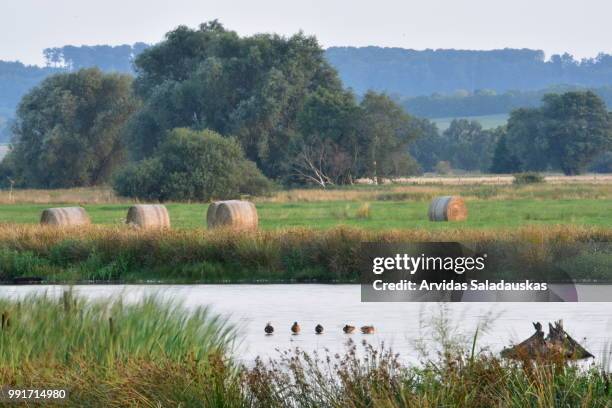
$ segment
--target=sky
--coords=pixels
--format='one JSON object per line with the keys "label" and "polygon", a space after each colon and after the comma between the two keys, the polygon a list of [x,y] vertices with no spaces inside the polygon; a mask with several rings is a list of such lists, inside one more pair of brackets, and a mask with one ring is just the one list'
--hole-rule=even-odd
{"label": "sky", "polygon": [[227,27],[243,35],[265,32],[273,32],[289,35],[301,30],[317,37],[323,46],[377,46],[419,49],[434,48],[480,49],[515,48],[543,49],[547,55],[568,52],[578,58],[592,57],[601,52],[612,53],[612,26],[609,22],[612,11],[612,0],[369,0],[301,0],[228,0],[222,1],[186,0],[0,0],[0,60],[18,60],[28,64],[44,65],[43,48],[67,45],[125,44],[140,42],[154,43],[163,39],[164,33],[180,25],[196,27],[202,22],[218,19]]}

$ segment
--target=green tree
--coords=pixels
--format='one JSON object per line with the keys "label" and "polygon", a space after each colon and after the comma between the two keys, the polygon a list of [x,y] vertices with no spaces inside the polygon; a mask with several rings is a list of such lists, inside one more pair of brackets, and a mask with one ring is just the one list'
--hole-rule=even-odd
{"label": "green tree", "polygon": [[253,162],[246,160],[239,144],[235,139],[221,136],[211,130],[197,131],[184,128],[178,128],[169,132],[167,137],[153,156],[128,166],[117,173],[114,180],[114,188],[119,195],[129,197],[137,197],[142,199],[164,201],[170,200],[183,201],[191,200],[206,201],[217,199],[235,198],[245,194],[262,194],[271,188],[270,182],[262,175]]}
{"label": "green tree", "polygon": [[593,160],[589,166],[588,170],[597,173],[612,173],[612,151],[607,151],[600,154]]}
{"label": "green tree", "polygon": [[483,130],[479,122],[473,120],[471,121],[464,119],[455,119],[451,123],[448,129],[444,131],[442,137],[443,155],[444,159],[450,162],[453,168],[457,168],[470,171],[478,170],[482,171],[486,171],[490,168],[497,139],[498,136],[496,132]]}
{"label": "green tree", "polygon": [[512,112],[507,123],[507,142],[511,156],[511,160],[518,162],[518,168],[513,171],[541,171],[546,170],[550,163],[550,147],[547,128],[547,118],[544,114],[541,109],[533,109],[521,108]]}
{"label": "green tree", "polygon": [[585,92],[570,92],[560,95],[552,94],[544,96],[542,112],[546,120],[546,134],[554,162],[566,174],[571,175],[580,173],[598,154],[612,146],[612,120],[603,101],[594,92],[589,91]]}
{"label": "green tree", "polygon": [[410,154],[414,157],[423,171],[430,172],[434,171],[437,164],[444,156],[442,139],[436,124],[428,119],[415,118],[414,125],[419,136],[409,147]]}
{"label": "green tree", "polygon": [[10,170],[21,186],[53,188],[97,185],[106,182],[115,168],[124,161],[126,155],[122,135],[123,126],[138,105],[131,91],[131,78],[125,75],[103,74],[99,69],[84,69],[74,73],[54,75],[46,79],[23,98],[18,108],[14,132],[13,147],[6,161],[12,166]]}
{"label": "green tree", "polygon": [[548,94],[543,99],[543,107],[534,109],[520,109],[513,111],[508,121],[506,135],[498,142],[493,167],[494,171],[514,172],[521,171],[541,171],[549,168],[560,169],[567,175],[580,173],[599,155],[612,146],[612,120],[603,101],[594,92],[568,92],[560,95]]}
{"label": "green tree", "polygon": [[[408,145],[419,136],[418,128],[414,126],[412,117],[386,95],[373,92],[369,92],[364,95],[360,105],[359,145],[362,151],[362,159],[363,175],[374,179],[380,182],[382,177],[398,176],[403,174],[397,174],[398,169],[415,169],[414,162],[408,151]],[[398,161],[404,163],[398,167]]]}
{"label": "green tree", "polygon": [[313,183],[323,187],[329,184],[350,184],[359,173],[358,165],[360,157],[357,123],[360,112],[353,94],[349,92],[332,91],[322,88],[307,97],[303,108],[298,115],[298,132],[294,137],[289,148],[291,158],[288,164],[287,175],[290,181]]}
{"label": "green tree", "polygon": [[495,148],[491,166],[491,172],[500,174],[515,173],[520,170],[521,163],[512,151],[509,145],[507,133],[505,131],[501,131],[500,136],[496,145]]}
{"label": "green tree", "polygon": [[290,149],[297,137],[298,117],[310,95],[316,92],[344,92],[336,72],[325,60],[323,51],[315,39],[300,33],[287,38],[270,34],[261,34],[242,38],[234,32],[227,30],[216,21],[203,24],[195,30],[182,26],[167,34],[164,41],[143,51],[135,60],[137,75],[135,90],[145,101],[144,107],[131,123],[128,141],[132,155],[137,159],[150,157],[164,140],[168,130],[177,127],[186,127],[197,130],[210,129],[224,135],[233,134],[240,143],[249,159],[255,161],[267,176],[279,178],[285,174],[292,153]]}

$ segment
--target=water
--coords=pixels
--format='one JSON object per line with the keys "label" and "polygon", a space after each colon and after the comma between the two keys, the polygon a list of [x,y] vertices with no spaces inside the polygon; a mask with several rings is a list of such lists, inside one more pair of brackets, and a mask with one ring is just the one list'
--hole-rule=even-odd
{"label": "water", "polygon": [[[420,329],[420,321],[431,322],[440,311],[440,305],[433,303],[360,303],[360,285],[334,285],[293,284],[289,285],[81,285],[72,287],[77,294],[92,299],[115,297],[121,295],[128,301],[135,301],[146,295],[156,294],[162,298],[180,301],[188,308],[209,305],[213,311],[227,316],[238,328],[241,339],[237,352],[240,359],[247,362],[257,356],[270,357],[277,355],[276,349],[284,350],[297,347],[307,351],[342,351],[348,337],[358,342],[364,339],[373,344],[383,342],[404,358],[413,359],[417,357],[413,340],[426,336],[430,332]],[[547,328],[547,323],[563,318],[565,329],[599,359],[603,355],[605,346],[612,342],[612,303],[448,303],[447,307],[454,325],[462,332],[471,336],[482,319],[489,314],[496,316],[491,322],[491,330],[479,337],[479,346],[488,348],[495,353],[512,342],[521,341],[535,332],[530,322],[539,321]],[[0,297],[17,298],[32,293],[46,292],[53,296],[59,296],[66,286],[43,285],[39,286],[0,286]],[[344,334],[341,329],[347,323],[357,326],[372,324],[377,328],[374,335]],[[290,325],[297,320],[303,328],[299,336],[291,335]],[[275,334],[267,337],[262,329],[269,320],[275,328]],[[314,328],[319,323],[325,327],[324,335],[314,335]]]}

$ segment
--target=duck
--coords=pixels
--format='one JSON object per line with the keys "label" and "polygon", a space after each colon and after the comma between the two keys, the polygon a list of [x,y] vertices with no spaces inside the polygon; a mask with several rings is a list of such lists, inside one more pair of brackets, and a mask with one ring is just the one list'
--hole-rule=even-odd
{"label": "duck", "polygon": [[348,334],[352,334],[355,330],[355,326],[349,325],[348,324],[343,327],[343,329],[344,333]]}
{"label": "duck", "polygon": [[301,329],[300,325],[296,322],[295,321],[291,327],[291,330],[293,334],[298,335],[301,330]]}
{"label": "duck", "polygon": [[364,326],[363,326],[360,328],[362,333],[365,334],[371,334],[375,333],[375,329],[374,326],[368,325]]}
{"label": "duck", "polygon": [[265,327],[264,330],[267,335],[271,335],[274,331],[274,329],[270,322],[268,322]]}
{"label": "duck", "polygon": [[315,328],[315,333],[318,334],[322,334],[324,330],[323,326],[321,324],[317,324]]}

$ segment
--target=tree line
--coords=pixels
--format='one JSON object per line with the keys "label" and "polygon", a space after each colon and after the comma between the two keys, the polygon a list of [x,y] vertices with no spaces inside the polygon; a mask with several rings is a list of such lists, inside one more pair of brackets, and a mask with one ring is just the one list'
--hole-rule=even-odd
{"label": "tree line", "polygon": [[608,106],[612,106],[612,86],[605,86],[587,89],[582,87],[566,85],[558,85],[533,91],[510,91],[499,93],[490,89],[478,90],[471,92],[464,90],[459,90],[449,94],[436,93],[428,96],[404,97],[395,95],[394,97],[408,112],[419,117],[436,118],[459,117],[480,116],[507,113],[519,108],[532,108],[541,106],[542,98],[547,94],[553,93],[558,94],[574,91],[590,90],[602,98]]}
{"label": "tree line", "polygon": [[592,91],[573,91],[560,94],[544,94],[540,107],[515,109],[511,113],[506,125],[494,129],[486,130],[475,120],[459,119],[453,120],[448,129],[441,133],[432,122],[426,119],[419,119],[420,137],[410,147],[410,152],[425,171],[449,172],[453,169],[499,173],[514,173],[528,171],[560,171],[568,175],[578,174],[586,170],[605,173],[612,172],[612,114],[608,112],[605,102]]}
{"label": "tree line", "polygon": [[194,29],[182,26],[168,33],[163,41],[142,51],[134,60],[136,76],[90,68],[52,75],[24,96],[19,104],[13,128],[13,148],[0,165],[0,180],[18,187],[52,188],[86,186],[112,183],[118,194],[152,200],[204,200],[265,193],[276,183],[290,186],[310,184],[322,187],[352,183],[360,177],[377,180],[429,171],[445,172],[451,170],[512,172],[516,171],[559,169],[570,175],[583,171],[600,153],[609,150],[612,137],[610,116],[602,99],[590,91],[545,96],[542,107],[514,110],[506,127],[485,131],[476,121],[456,120],[442,134],[430,121],[412,116],[387,95],[369,91],[359,98],[343,84],[315,38],[300,33],[287,38],[269,33],[242,37],[213,20]]}
{"label": "tree line", "polygon": [[[552,56],[548,61],[541,50],[509,49],[486,51],[446,50],[415,50],[374,47],[331,47],[324,51],[324,58],[338,71],[341,81],[360,97],[370,90],[388,93],[413,115],[433,118],[471,116],[505,113],[520,107],[538,107],[543,94],[558,93],[587,88],[593,90],[608,103],[612,103],[612,56],[605,54],[578,61],[568,54]],[[11,119],[22,96],[49,75],[60,72],[71,72],[84,68],[97,67],[106,72],[135,74],[134,59],[151,45],[140,42],[134,44],[81,46],[68,45],[60,47],[46,48],[43,52],[47,66],[43,68],[12,62],[0,61],[0,117]],[[0,124],[0,141],[6,141],[7,126]]]}
{"label": "tree line", "polygon": [[380,178],[403,174],[415,165],[406,147],[417,137],[414,119],[386,95],[369,92],[359,102],[352,92],[343,87],[337,73],[324,58],[324,52],[315,38],[299,34],[287,38],[271,34],[242,37],[213,20],[195,29],[180,27],[168,33],[164,41],[143,51],[135,60],[136,78],[123,74],[105,74],[96,68],[51,76],[24,97],[17,110],[13,148],[2,164],[3,176],[18,186],[49,188],[84,186],[112,182],[121,194],[152,199],[206,199],[258,192],[269,188],[270,180],[288,185],[310,183],[322,186],[351,183],[358,177]]}
{"label": "tree line", "polygon": [[491,90],[500,93],[516,90],[522,91],[543,89],[561,84],[592,88],[606,86],[612,83],[612,55],[600,53],[597,57],[578,60],[566,53],[562,55],[554,55],[547,60],[543,51],[528,49],[505,49],[485,51],[471,50],[437,49],[418,50],[375,47],[330,47],[326,53],[327,60],[341,73],[341,79],[359,94],[372,90],[396,94],[401,97],[411,97],[436,93],[451,94],[458,90],[473,92],[477,90]]}
{"label": "tree line", "polygon": [[97,67],[103,71],[107,72],[128,73],[134,73],[133,60],[150,45],[142,42],[138,42],[133,44],[124,44],[115,46],[103,45],[86,46],[88,45],[79,46],[67,45],[60,47],[47,48],[43,50],[43,55],[48,67],[62,68],[73,71],[85,68]]}

